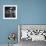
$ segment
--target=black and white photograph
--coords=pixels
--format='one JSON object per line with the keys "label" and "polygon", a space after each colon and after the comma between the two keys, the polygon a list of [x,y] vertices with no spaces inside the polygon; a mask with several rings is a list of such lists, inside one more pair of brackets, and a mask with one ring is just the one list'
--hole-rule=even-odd
{"label": "black and white photograph", "polygon": [[20,44],[20,46],[32,46],[33,45],[34,46],[34,44],[38,45],[36,44],[40,45],[45,42],[46,42],[46,25],[37,25],[25,24],[22,24],[18,25],[18,40]]}
{"label": "black and white photograph", "polygon": [[3,5],[3,19],[17,19],[17,5]]}

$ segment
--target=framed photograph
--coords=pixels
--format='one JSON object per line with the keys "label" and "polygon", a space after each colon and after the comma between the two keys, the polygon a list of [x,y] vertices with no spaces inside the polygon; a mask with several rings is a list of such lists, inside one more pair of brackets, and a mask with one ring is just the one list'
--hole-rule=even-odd
{"label": "framed photograph", "polygon": [[17,19],[17,5],[3,5],[3,19]]}
{"label": "framed photograph", "polygon": [[19,24],[18,27],[18,40],[19,42],[27,40],[25,41],[29,40],[34,41],[46,41],[46,25],[42,24],[44,25],[40,24],[42,25],[36,24],[32,25],[34,24]]}

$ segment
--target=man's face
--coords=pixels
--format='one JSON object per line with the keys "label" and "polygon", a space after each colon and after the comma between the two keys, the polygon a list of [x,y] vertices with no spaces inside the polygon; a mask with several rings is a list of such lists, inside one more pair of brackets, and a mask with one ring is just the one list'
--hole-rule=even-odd
{"label": "man's face", "polygon": [[6,7],[5,12],[6,15],[5,16],[9,17],[13,17],[14,16],[15,18],[15,7]]}

